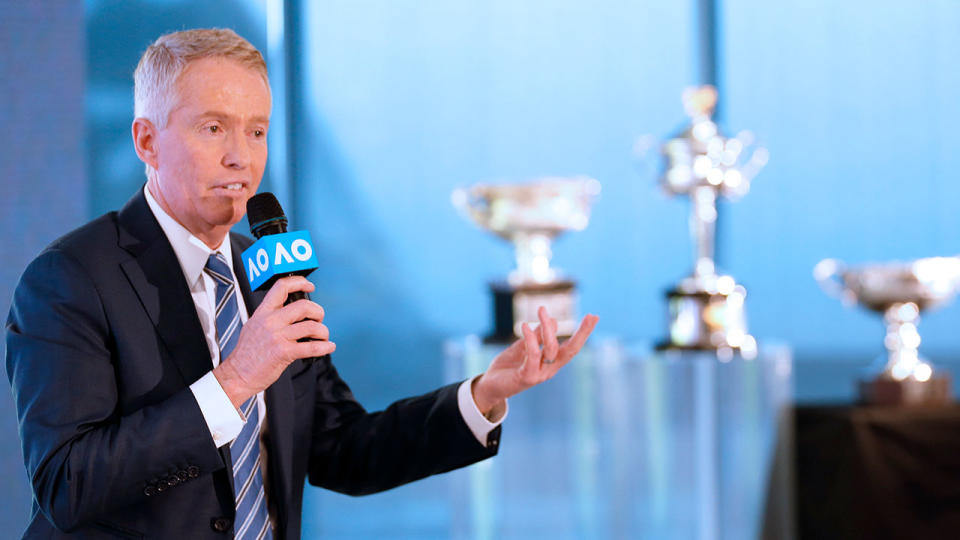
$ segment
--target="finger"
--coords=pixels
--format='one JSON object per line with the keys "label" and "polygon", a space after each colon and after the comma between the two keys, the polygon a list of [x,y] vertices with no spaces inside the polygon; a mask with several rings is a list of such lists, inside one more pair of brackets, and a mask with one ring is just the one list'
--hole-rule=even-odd
{"label": "finger", "polygon": [[321,323],[310,320],[304,320],[286,327],[283,332],[284,337],[291,341],[295,341],[306,338],[317,340],[329,340],[329,329]]}
{"label": "finger", "polygon": [[531,325],[530,323],[525,323],[530,330],[537,344],[538,348],[543,345],[542,339],[542,335],[539,330],[539,322],[535,325]]}
{"label": "finger", "polygon": [[571,338],[561,345],[558,355],[558,361],[564,364],[574,357],[580,350],[595,327],[599,317],[588,313],[584,318]]}
{"label": "finger", "polygon": [[312,341],[296,342],[291,345],[291,350],[295,359],[313,358],[320,357],[333,353],[336,349],[336,343],[329,341],[316,340]]}
{"label": "finger", "polygon": [[260,305],[274,309],[278,309],[282,307],[290,293],[300,291],[308,293],[314,290],[315,286],[305,278],[301,276],[291,276],[278,279],[269,290]]}
{"label": "finger", "polygon": [[524,322],[521,326],[523,337],[525,352],[529,354],[533,353],[540,354],[540,336],[532,330],[528,323]]}
{"label": "finger", "polygon": [[543,349],[542,354],[544,363],[549,364],[553,363],[557,357],[559,346],[556,336],[556,322],[547,313],[545,307],[541,306],[538,310],[538,317],[540,321],[540,332],[542,337]]}
{"label": "finger", "polygon": [[536,334],[532,331],[527,323],[522,323],[521,327],[523,335],[525,354],[525,361],[520,370],[524,378],[531,376],[539,369],[541,356],[540,347]]}
{"label": "finger", "polygon": [[302,299],[285,306],[278,311],[279,321],[285,325],[289,325],[307,319],[313,320],[317,322],[322,322],[325,316],[325,310],[318,304],[306,299]]}

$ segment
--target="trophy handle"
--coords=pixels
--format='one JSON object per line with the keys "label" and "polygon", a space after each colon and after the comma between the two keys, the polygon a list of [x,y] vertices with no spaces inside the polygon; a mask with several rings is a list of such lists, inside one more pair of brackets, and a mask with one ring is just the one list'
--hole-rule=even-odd
{"label": "trophy handle", "polygon": [[498,231],[494,231],[484,225],[484,219],[481,211],[475,205],[478,198],[471,187],[458,186],[451,193],[450,199],[453,206],[462,218],[480,228],[499,235]]}
{"label": "trophy handle", "polygon": [[769,151],[758,143],[752,133],[747,131],[739,133],[737,137],[745,149],[750,149],[749,156],[741,166],[741,175],[747,179],[751,179],[757,175],[761,169],[765,167],[769,160]]}
{"label": "trophy handle", "polygon": [[635,141],[632,150],[635,166],[640,174],[644,176],[651,175],[655,176],[658,163],[659,154],[654,153],[659,149],[659,145],[653,135],[646,134],[638,137]]}
{"label": "trophy handle", "polygon": [[844,264],[838,260],[829,258],[820,261],[815,267],[813,273],[815,278],[822,290],[830,296],[846,301],[849,296],[848,290],[843,281],[842,275],[846,268]]}
{"label": "trophy handle", "polygon": [[470,196],[467,189],[463,187],[456,187],[451,194],[451,203],[460,214],[464,217],[472,220],[472,216],[470,214],[469,202]]}

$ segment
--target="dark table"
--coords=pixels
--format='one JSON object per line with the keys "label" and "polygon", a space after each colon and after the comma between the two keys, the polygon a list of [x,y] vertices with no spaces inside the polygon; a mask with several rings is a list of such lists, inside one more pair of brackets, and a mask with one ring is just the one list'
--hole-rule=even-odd
{"label": "dark table", "polygon": [[[795,531],[800,539],[960,539],[960,405],[936,408],[908,408],[852,406],[797,406],[792,414]],[[769,510],[765,538],[782,538],[783,524],[771,523]],[[789,449],[781,449],[778,464],[790,463]],[[789,420],[784,427],[791,430]]]}

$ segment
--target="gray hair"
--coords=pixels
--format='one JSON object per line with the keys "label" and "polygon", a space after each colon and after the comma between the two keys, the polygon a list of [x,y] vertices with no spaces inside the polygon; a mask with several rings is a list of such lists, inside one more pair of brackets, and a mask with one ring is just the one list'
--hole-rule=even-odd
{"label": "gray hair", "polygon": [[146,49],[134,72],[134,116],[148,119],[159,128],[165,127],[175,98],[176,82],[190,62],[204,58],[219,57],[231,59],[260,74],[269,86],[266,64],[260,52],[251,44],[232,30],[215,28],[186,30],[162,35]]}

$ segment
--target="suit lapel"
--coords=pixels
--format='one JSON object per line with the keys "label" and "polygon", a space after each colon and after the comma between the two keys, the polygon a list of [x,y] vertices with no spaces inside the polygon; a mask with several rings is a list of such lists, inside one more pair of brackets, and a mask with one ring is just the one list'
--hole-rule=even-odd
{"label": "suit lapel", "polygon": [[[286,522],[288,498],[299,495],[289,493],[292,474],[294,436],[293,413],[293,388],[288,369],[263,393],[266,404],[267,433],[270,442],[268,455],[270,489],[273,495],[272,500],[277,505],[282,529],[286,531]],[[251,243],[249,239],[231,234],[233,265],[239,288],[250,316],[262,301],[264,293],[251,291],[241,258],[242,253]]]}
{"label": "suit lapel", "polygon": [[119,237],[120,246],[131,254],[132,258],[122,262],[121,267],[144,307],[186,384],[191,384],[211,369],[210,354],[189,289],[174,251],[148,206],[144,195],[141,189],[118,214]]}

